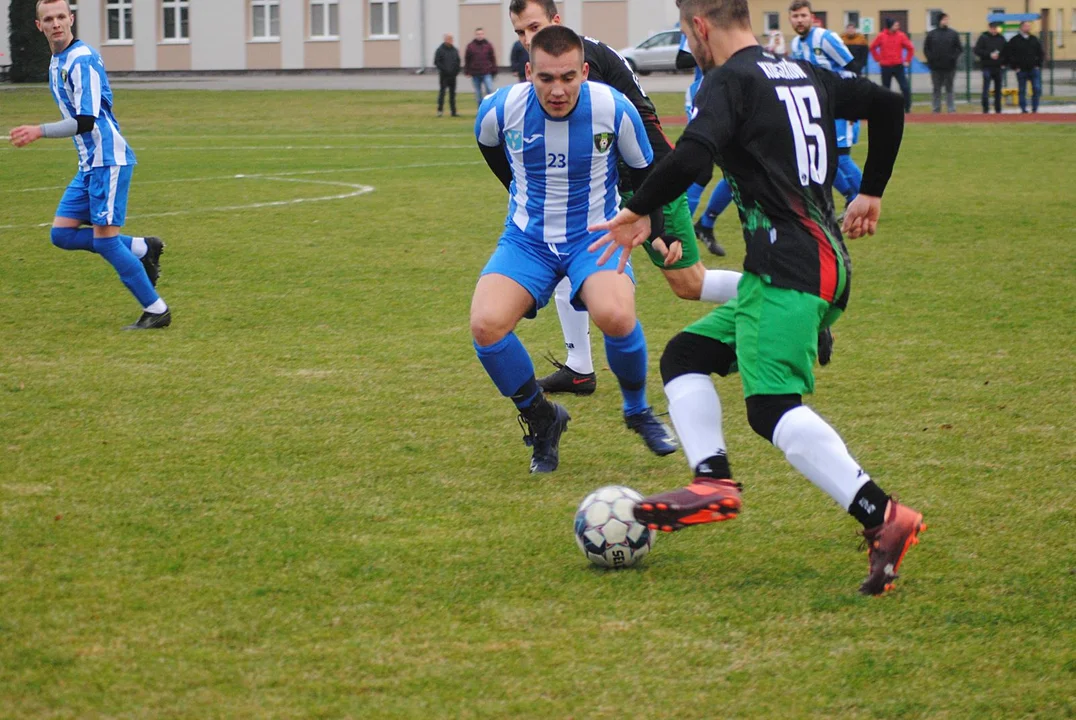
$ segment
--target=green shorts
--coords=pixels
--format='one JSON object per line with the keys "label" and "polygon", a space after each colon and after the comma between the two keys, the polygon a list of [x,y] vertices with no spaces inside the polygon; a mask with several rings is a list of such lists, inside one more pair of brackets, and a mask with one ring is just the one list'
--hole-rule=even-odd
{"label": "green shorts", "polygon": [[754,273],[744,273],[739,283],[737,297],[716,308],[703,318],[688,326],[685,331],[713,339],[733,347],[736,353],[736,362],[732,369],[741,373],[744,396],[790,394],[806,395],[812,393],[814,388],[813,367],[817,357],[817,340],[820,330],[834,323],[842,313],[840,309],[816,296],[796,290],[770,286]]}
{"label": "green shorts", "polygon": [[[700,259],[697,240],[694,230],[694,225],[685,194],[663,207],[665,223],[665,232],[680,239],[682,244],[682,258],[667,269],[664,264],[664,258],[647,243],[643,246],[655,266],[663,270],[681,269],[694,266]],[[630,199],[632,193],[626,192],[621,196],[624,204]]]}

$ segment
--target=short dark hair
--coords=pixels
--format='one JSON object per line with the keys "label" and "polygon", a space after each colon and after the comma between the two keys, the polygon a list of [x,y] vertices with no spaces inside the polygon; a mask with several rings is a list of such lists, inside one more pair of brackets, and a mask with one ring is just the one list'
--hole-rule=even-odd
{"label": "short dark hair", "polygon": [[938,20],[944,19],[949,17],[948,13],[943,12],[938,16]]}
{"label": "short dark hair", "polygon": [[66,0],[37,0],[35,7],[35,17],[39,17],[39,11],[41,6],[47,4],[52,4],[56,2],[64,2],[69,14],[71,14],[71,10],[70,3]]}
{"label": "short dark hair", "polygon": [[790,12],[805,8],[813,12],[813,9],[809,1],[810,0],[792,0],[789,6],[788,11]]}
{"label": "short dark hair", "polygon": [[702,16],[718,27],[733,27],[750,28],[750,9],[747,0],[677,0],[677,6],[681,12],[682,18],[688,20],[697,16]]}
{"label": "short dark hair", "polygon": [[574,49],[578,50],[582,57],[585,50],[580,36],[568,27],[561,25],[549,25],[535,34],[531,41],[530,52],[532,59],[537,49],[553,57],[559,57]]}
{"label": "short dark hair", "polygon": [[529,4],[535,4],[541,7],[545,12],[550,21],[558,14],[558,10],[554,0],[512,0],[509,6],[509,10],[510,14],[519,15],[523,13]]}

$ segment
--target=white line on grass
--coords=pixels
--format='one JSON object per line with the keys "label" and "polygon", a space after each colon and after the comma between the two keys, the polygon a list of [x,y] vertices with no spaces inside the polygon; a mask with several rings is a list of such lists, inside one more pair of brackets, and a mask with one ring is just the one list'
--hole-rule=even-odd
{"label": "white line on grass", "polygon": [[[473,150],[475,145],[430,145],[422,144],[400,145],[280,145],[266,144],[264,145],[234,146],[163,146],[145,145],[139,148],[139,152],[204,152],[277,151],[288,151],[333,150],[337,151],[346,150],[362,151],[366,152],[386,150]],[[71,147],[47,147],[34,149],[34,152],[71,152]],[[4,150],[15,150],[15,147],[0,147]]]}
{"label": "white line on grass", "polygon": [[[244,210],[292,205],[303,203],[320,202],[346,199],[367,194],[375,190],[373,186],[341,182],[280,177],[272,175],[247,175],[239,174],[227,177],[230,179],[257,179],[281,182],[297,182],[351,188],[350,192],[327,196],[262,202],[242,205],[212,207],[130,215],[127,219],[135,219],[176,216],[181,215],[239,211]],[[0,230],[24,228],[35,228],[50,227],[51,223],[0,225]]]}
{"label": "white line on grass", "polygon": [[[480,161],[463,162],[422,163],[399,165],[295,171],[287,171],[267,173],[247,174],[242,176],[248,178],[279,177],[301,175],[310,175],[408,169],[418,169],[442,167],[458,167],[485,164]],[[236,174],[208,177],[164,179],[156,180],[137,180],[136,185],[185,183],[230,180],[240,176]],[[60,186],[47,186],[17,189],[5,188],[0,188],[0,193],[24,193],[63,190],[67,185]]]}

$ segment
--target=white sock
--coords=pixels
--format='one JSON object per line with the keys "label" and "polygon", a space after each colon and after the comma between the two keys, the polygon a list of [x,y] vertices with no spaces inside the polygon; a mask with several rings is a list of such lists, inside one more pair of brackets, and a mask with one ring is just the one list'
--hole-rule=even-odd
{"label": "white sock", "polygon": [[859,489],[871,479],[850,455],[844,443],[835,430],[807,406],[799,406],[785,413],[776,426],[773,439],[774,445],[784,452],[789,462],[813,483],[828,494],[845,510],[849,508]]}
{"label": "white sock", "polygon": [[148,248],[144,237],[132,237],[132,241],[131,250],[135,257],[140,259],[146,255]]}
{"label": "white sock", "polygon": [[566,366],[578,374],[589,374],[594,372],[590,339],[590,328],[589,313],[577,310],[572,306],[570,301],[572,289],[569,279],[565,276],[555,288],[555,301],[567,352]]}
{"label": "white sock", "polygon": [[149,306],[144,308],[145,312],[156,314],[164,313],[169,308],[163,299],[164,298],[159,298]]}
{"label": "white sock", "polygon": [[670,416],[691,470],[704,460],[712,456],[725,453],[726,448],[722,427],[722,410],[718,394],[709,376],[696,373],[677,376],[664,386]]}
{"label": "white sock", "polygon": [[721,304],[737,296],[738,284],[742,276],[740,272],[724,270],[706,270],[699,300]]}

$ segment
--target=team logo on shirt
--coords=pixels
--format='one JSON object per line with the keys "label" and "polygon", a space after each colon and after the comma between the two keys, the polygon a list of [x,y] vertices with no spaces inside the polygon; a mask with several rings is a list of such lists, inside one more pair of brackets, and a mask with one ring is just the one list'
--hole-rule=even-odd
{"label": "team logo on shirt", "polygon": [[823,53],[823,51],[821,47],[817,47],[813,49],[814,54],[817,56],[821,56]]}
{"label": "team logo on shirt", "polygon": [[505,143],[512,152],[519,152],[523,146],[523,135],[521,131],[517,130],[505,130],[504,135]]}
{"label": "team logo on shirt", "polygon": [[60,72],[61,81],[65,84],[68,80],[69,75],[66,69],[61,69]]}
{"label": "team logo on shirt", "polygon": [[595,148],[599,154],[603,154],[609,151],[613,144],[615,137],[614,133],[607,132],[605,133],[599,133],[594,135],[594,144]]}

